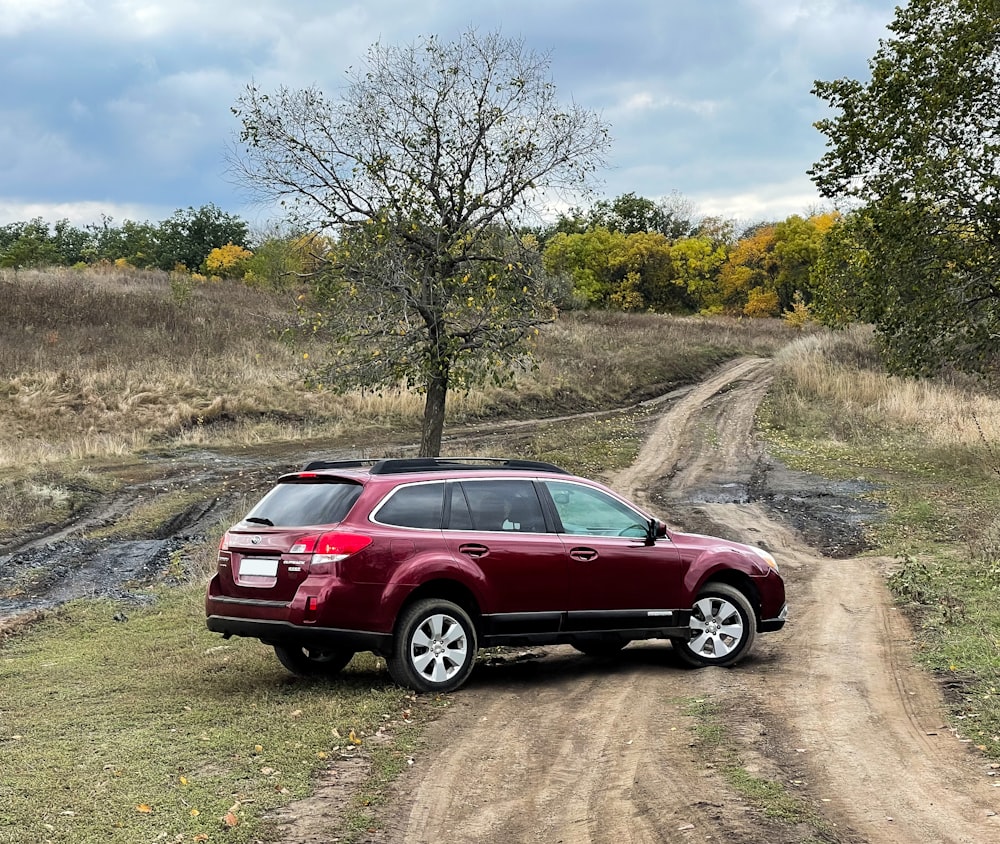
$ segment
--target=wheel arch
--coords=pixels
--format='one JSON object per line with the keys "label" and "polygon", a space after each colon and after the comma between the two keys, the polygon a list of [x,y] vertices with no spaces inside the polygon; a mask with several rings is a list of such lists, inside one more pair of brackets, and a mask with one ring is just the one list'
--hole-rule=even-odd
{"label": "wheel arch", "polygon": [[394,630],[408,608],[418,601],[429,598],[443,599],[456,604],[466,611],[476,628],[477,636],[481,635],[482,621],[479,604],[472,590],[465,585],[457,581],[445,578],[440,578],[427,581],[414,588],[405,598],[398,609],[394,623]]}
{"label": "wheel arch", "polygon": [[724,583],[738,590],[745,595],[754,610],[756,623],[759,627],[761,619],[761,599],[760,594],[751,577],[742,571],[730,568],[719,568],[708,574],[699,586],[697,591],[700,592],[713,583]]}

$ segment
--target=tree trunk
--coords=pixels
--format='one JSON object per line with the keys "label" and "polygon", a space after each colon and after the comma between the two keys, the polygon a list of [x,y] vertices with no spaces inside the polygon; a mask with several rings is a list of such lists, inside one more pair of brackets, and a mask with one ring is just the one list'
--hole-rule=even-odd
{"label": "tree trunk", "polygon": [[447,368],[428,377],[425,406],[422,428],[419,457],[438,457],[440,452],[443,430],[448,382]]}

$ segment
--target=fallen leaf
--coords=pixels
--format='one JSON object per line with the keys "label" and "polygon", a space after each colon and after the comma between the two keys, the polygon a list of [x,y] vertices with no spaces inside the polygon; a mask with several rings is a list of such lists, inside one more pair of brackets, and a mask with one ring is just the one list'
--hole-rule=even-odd
{"label": "fallen leaf", "polygon": [[180,775],[179,780],[180,784],[184,786],[188,785],[189,782],[186,777]]}
{"label": "fallen leaf", "polygon": [[357,745],[362,745],[362,740],[356,736],[355,731],[352,729],[349,734],[348,739],[352,744]]}
{"label": "fallen leaf", "polygon": [[238,826],[239,822],[239,818],[232,812],[227,812],[223,818],[223,823],[226,827],[231,828]]}
{"label": "fallen leaf", "polygon": [[136,806],[136,811],[142,813],[151,813],[153,808],[149,805],[144,803]]}

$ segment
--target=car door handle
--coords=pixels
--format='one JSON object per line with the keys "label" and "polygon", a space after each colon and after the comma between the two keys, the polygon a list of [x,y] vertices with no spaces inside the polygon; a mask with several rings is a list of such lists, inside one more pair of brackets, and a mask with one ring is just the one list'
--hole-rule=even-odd
{"label": "car door handle", "polygon": [[585,562],[594,560],[598,557],[598,553],[595,549],[586,547],[575,547],[569,552],[572,559]]}
{"label": "car door handle", "polygon": [[480,544],[471,544],[463,544],[459,546],[460,553],[468,555],[472,557],[480,557],[484,556],[489,552],[489,548],[487,546]]}

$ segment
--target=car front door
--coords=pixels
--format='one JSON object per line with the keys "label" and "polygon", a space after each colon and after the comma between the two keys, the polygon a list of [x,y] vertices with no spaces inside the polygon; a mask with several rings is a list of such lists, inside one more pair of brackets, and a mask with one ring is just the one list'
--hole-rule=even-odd
{"label": "car front door", "polygon": [[668,538],[659,537],[651,545],[647,540],[649,521],[645,515],[626,502],[600,489],[572,481],[544,481],[545,485],[561,523],[558,527],[568,565],[567,622],[569,630],[620,629],[671,626],[673,611],[679,609],[678,587],[684,578],[684,567],[679,555]]}

